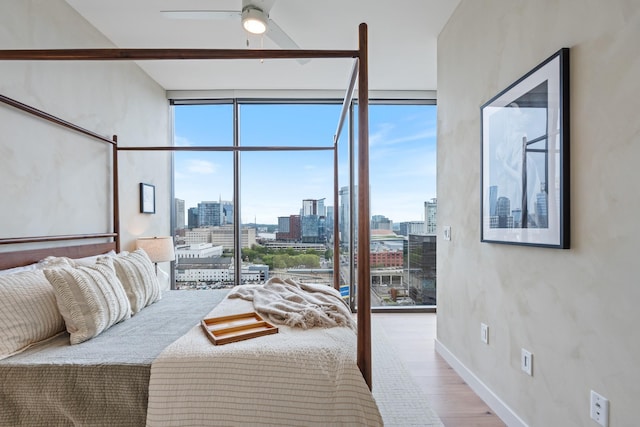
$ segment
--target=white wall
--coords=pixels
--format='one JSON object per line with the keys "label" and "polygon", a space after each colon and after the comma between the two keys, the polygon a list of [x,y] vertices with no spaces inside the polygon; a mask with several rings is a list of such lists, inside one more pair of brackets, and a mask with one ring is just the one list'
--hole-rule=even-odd
{"label": "white wall", "polygon": [[[104,144],[27,115],[0,103],[0,197],[2,201],[0,212],[0,237],[13,237],[81,233],[104,233],[113,229],[110,186],[111,160],[110,148]],[[166,145],[170,139],[170,111],[164,90],[153,81],[134,63],[125,61],[111,62],[0,61],[0,94],[30,105],[110,138],[116,134],[121,146]],[[114,46],[62,0],[3,0],[0,4],[0,49],[75,48],[108,48]],[[119,156],[122,250],[133,250],[136,236],[168,235],[170,231],[169,219],[170,203],[170,156],[165,153],[122,152]],[[156,215],[139,214],[139,181],[156,185]],[[14,249],[4,246],[0,251]]]}
{"label": "white wall", "polygon": [[[444,225],[452,226],[452,241],[438,244],[438,342],[442,351],[453,357],[530,426],[597,426],[589,417],[589,393],[592,388],[610,399],[610,426],[638,425],[637,405],[640,400],[640,309],[640,263],[637,256],[640,249],[640,177],[638,165],[640,160],[640,1],[602,0],[463,0],[438,39],[438,224],[440,236]],[[571,47],[571,250],[563,250],[480,243],[480,106],[560,48]],[[534,353],[534,374],[531,378],[520,371],[520,350],[523,346]],[[480,322],[490,325],[490,345],[480,342]]]}

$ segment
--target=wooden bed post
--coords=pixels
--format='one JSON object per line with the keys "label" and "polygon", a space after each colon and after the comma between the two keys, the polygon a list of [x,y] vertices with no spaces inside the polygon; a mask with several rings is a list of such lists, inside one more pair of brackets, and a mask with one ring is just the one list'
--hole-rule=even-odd
{"label": "wooden bed post", "polygon": [[119,209],[119,185],[118,162],[118,151],[117,142],[118,138],[117,135],[113,135],[112,139],[114,143],[112,147],[113,167],[113,171],[112,175],[113,181],[113,221],[114,233],[116,234],[115,241],[115,249],[118,254],[120,251],[121,243]]}
{"label": "wooden bed post", "polygon": [[357,278],[357,319],[358,327],[357,350],[357,362],[366,383],[372,390],[371,347],[371,325],[370,308],[371,304],[370,289],[370,236],[369,175],[368,88],[368,47],[367,26],[364,22],[359,25],[359,52],[358,101],[358,213]]}
{"label": "wooden bed post", "polygon": [[339,221],[339,192],[338,161],[339,163],[338,154],[338,143],[337,138],[334,142],[334,191],[333,198],[334,202],[333,223],[333,281],[334,289],[340,290],[341,267],[340,250]]}

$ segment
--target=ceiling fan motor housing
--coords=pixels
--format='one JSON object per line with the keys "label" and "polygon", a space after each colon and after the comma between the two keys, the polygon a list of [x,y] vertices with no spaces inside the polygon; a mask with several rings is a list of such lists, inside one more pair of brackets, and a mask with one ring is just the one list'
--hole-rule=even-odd
{"label": "ceiling fan motor housing", "polygon": [[268,17],[262,10],[252,5],[248,5],[243,8],[242,13],[242,24],[244,29],[249,32],[255,34],[262,34],[266,31],[267,27]]}

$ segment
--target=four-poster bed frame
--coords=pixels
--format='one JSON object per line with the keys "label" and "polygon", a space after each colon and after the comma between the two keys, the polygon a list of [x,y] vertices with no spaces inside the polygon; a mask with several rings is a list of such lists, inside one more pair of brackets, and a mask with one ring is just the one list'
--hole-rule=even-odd
{"label": "four-poster bed frame", "polygon": [[[111,61],[172,60],[279,59],[355,58],[354,64],[334,139],[334,206],[338,206],[338,139],[351,102],[356,82],[358,86],[358,188],[369,189],[368,72],[368,44],[367,27],[365,23],[359,25],[359,45],[357,50],[232,50],[210,49],[73,49],[51,50],[0,50],[0,60],[68,61],[81,60]],[[3,252],[0,258],[0,269],[33,263],[49,255],[70,257],[74,258],[102,253],[112,250],[120,251],[120,231],[118,180],[118,151],[132,150],[149,151],[234,151],[234,161],[237,161],[239,152],[260,149],[256,147],[118,147],[116,135],[111,140],[102,136],[32,107],[0,95],[0,101],[41,118],[112,145],[113,155],[113,232],[88,234],[10,238],[0,238],[0,244],[42,243],[86,239],[111,239],[111,242],[9,252]],[[370,264],[369,196],[368,191],[358,191],[357,207],[358,211],[357,246],[358,257],[357,276],[357,364],[367,385],[371,388]],[[334,209],[334,257],[339,255],[338,209]],[[334,288],[339,289],[339,263],[334,263]],[[236,239],[237,250],[239,251],[239,239]],[[281,150],[291,150],[288,146]]]}

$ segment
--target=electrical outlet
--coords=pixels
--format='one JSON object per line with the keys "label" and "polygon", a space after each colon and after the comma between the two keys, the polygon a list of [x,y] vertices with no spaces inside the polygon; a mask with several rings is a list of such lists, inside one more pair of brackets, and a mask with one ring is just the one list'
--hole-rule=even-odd
{"label": "electrical outlet", "polygon": [[523,348],[521,350],[521,370],[530,376],[532,376],[533,370],[533,356],[531,352]]}
{"label": "electrical outlet", "polygon": [[487,324],[483,323],[481,323],[481,341],[485,343],[486,344],[488,344],[489,338],[489,328]]}
{"label": "electrical outlet", "polygon": [[591,418],[599,424],[604,427],[608,427],[608,423],[609,401],[605,398],[599,394],[592,390],[591,389],[590,400],[590,414]]}

